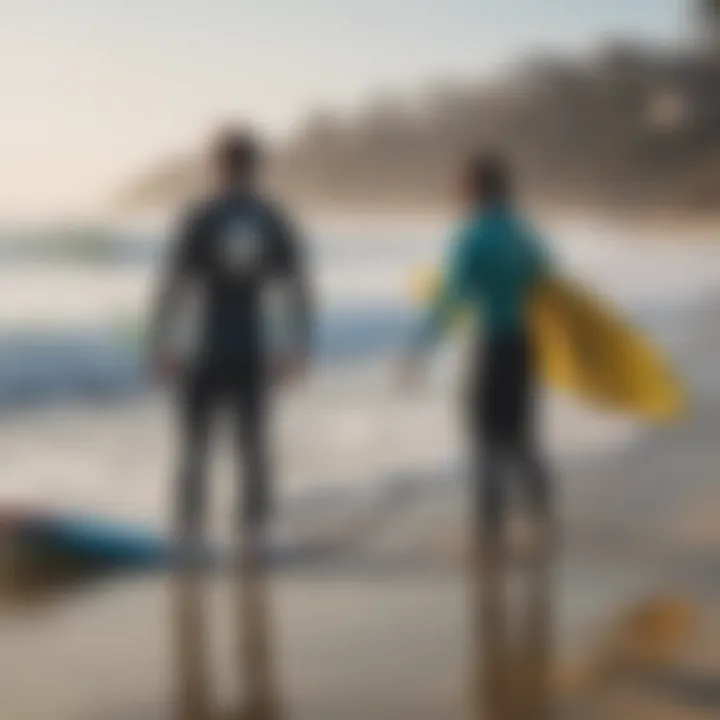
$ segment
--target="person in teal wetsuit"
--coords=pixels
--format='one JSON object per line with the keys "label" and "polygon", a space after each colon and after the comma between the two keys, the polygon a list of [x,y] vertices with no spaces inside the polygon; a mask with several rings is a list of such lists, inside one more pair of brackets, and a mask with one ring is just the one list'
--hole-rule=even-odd
{"label": "person in teal wetsuit", "polygon": [[515,209],[509,169],[501,159],[483,155],[472,159],[465,172],[463,190],[466,216],[452,246],[444,273],[441,289],[425,317],[414,339],[413,365],[420,353],[435,345],[459,308],[470,310],[475,338],[468,388],[466,417],[473,454],[473,486],[476,490],[475,515],[484,540],[494,546],[500,544],[508,489],[508,470],[518,470],[526,499],[535,519],[545,528],[550,521],[550,487],[537,444],[534,410],[536,391],[535,360],[529,325],[531,297],[536,284],[551,272],[551,263],[545,245]]}

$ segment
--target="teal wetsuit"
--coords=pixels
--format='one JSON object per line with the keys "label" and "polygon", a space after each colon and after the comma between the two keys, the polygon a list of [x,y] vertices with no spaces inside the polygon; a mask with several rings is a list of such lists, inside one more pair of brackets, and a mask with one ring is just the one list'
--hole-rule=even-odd
{"label": "teal wetsuit", "polygon": [[419,347],[429,347],[441,334],[458,307],[470,309],[478,336],[485,338],[472,362],[466,410],[475,459],[475,486],[478,492],[478,510],[484,526],[492,537],[497,537],[505,507],[506,484],[504,468],[508,460],[520,466],[525,494],[537,517],[546,517],[549,512],[549,488],[545,472],[536,448],[533,413],[535,381],[534,355],[528,327],[532,291],[538,281],[550,272],[550,262],[544,245],[533,230],[509,208],[499,206],[465,221],[453,245],[443,280],[442,290],[428,313],[418,337]]}
{"label": "teal wetsuit", "polygon": [[526,333],[531,293],[537,281],[549,271],[550,263],[545,245],[528,225],[509,208],[498,207],[467,219],[457,234],[444,270],[441,289],[424,321],[418,337],[418,345],[429,346],[440,336],[449,316],[462,306],[471,310],[475,327],[482,327],[488,340]]}

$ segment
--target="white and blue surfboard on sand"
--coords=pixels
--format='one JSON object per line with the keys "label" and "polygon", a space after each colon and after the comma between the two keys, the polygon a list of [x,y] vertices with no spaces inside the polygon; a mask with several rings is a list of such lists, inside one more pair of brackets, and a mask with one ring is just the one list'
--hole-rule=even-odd
{"label": "white and blue surfboard on sand", "polygon": [[12,511],[0,513],[0,536],[6,544],[21,551],[70,560],[74,563],[109,569],[153,569],[169,566],[178,555],[176,547],[170,538],[141,526],[105,519],[66,514]]}
{"label": "white and blue surfboard on sand", "polygon": [[[190,564],[205,570],[226,566],[235,558],[234,547],[206,541],[191,549],[184,548],[168,535],[144,526],[106,518],[53,512],[49,513],[0,508],[0,549],[9,549],[11,554],[37,566],[48,568],[52,565],[67,565],[101,572],[162,570]],[[279,544],[268,543],[262,550],[263,561],[273,564],[317,556],[328,549],[324,543],[297,543],[287,542]]]}

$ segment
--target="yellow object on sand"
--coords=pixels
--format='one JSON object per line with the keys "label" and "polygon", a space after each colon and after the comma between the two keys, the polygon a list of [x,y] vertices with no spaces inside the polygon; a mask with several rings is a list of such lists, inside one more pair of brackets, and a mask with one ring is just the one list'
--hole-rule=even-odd
{"label": "yellow object on sand", "polygon": [[[681,383],[662,354],[635,328],[605,303],[574,283],[561,277],[543,282],[536,291],[532,309],[532,325],[541,378],[550,386],[604,407],[653,421],[666,421],[676,419],[684,413],[686,406],[686,393]],[[425,270],[414,275],[412,289],[414,297],[428,299],[438,292],[440,277],[438,272]]]}

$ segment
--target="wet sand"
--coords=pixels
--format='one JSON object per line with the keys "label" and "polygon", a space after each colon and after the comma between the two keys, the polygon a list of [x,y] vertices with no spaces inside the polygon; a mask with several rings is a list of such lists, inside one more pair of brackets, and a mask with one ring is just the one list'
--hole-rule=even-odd
{"label": "wet sand", "polygon": [[702,498],[717,497],[710,472],[720,458],[711,430],[719,427],[706,415],[635,448],[614,462],[564,468],[565,533],[559,553],[548,562],[513,562],[484,570],[468,556],[464,528],[464,492],[460,482],[420,487],[403,495],[362,537],[279,559],[269,567],[205,577],[181,576],[106,579],[26,603],[0,615],[0,703],[7,720],[214,720],[223,718],[392,719],[416,718],[526,720],[547,718],[670,719],[715,717],[720,708],[720,575],[715,561],[717,546],[704,536],[702,544],[680,533]]}
{"label": "wet sand", "polygon": [[[321,523],[327,534],[253,572],[200,577],[54,577],[49,587],[30,587],[20,600],[0,609],[0,718],[11,720],[218,720],[227,718],[394,719],[415,718],[525,720],[552,718],[627,720],[715,718],[720,710],[720,539],[717,529],[720,413],[714,404],[716,378],[695,373],[697,401],[691,420],[652,432],[621,453],[607,457],[566,459],[558,468],[563,529],[557,552],[548,563],[513,561],[492,571],[479,568],[467,551],[466,490],[458,470],[388,483],[386,492],[353,518]],[[298,506],[295,528],[313,527],[314,513],[334,513],[332,506],[314,507]]]}

